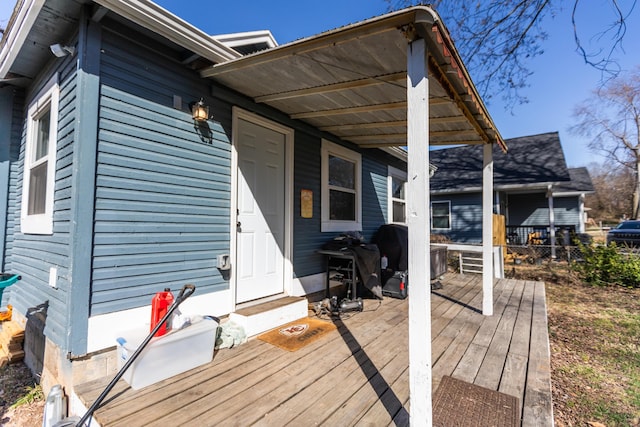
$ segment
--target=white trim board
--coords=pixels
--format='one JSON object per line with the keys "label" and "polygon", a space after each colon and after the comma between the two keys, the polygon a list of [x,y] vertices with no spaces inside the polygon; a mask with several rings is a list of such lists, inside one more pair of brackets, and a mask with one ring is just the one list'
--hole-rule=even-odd
{"label": "white trim board", "polygon": [[[149,327],[151,318],[151,304],[142,307],[89,317],[88,323],[87,352],[89,353],[116,346],[116,339],[122,332],[139,327]],[[183,315],[203,315],[222,316],[228,314],[232,311],[231,298],[231,290],[227,290],[210,293],[203,295],[194,295],[186,299],[178,308]],[[174,291],[174,298],[178,294]]]}

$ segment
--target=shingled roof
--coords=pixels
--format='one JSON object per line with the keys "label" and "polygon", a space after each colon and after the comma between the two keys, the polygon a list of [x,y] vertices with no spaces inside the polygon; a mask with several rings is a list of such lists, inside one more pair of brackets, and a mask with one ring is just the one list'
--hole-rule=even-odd
{"label": "shingled roof", "polygon": [[593,193],[595,190],[588,171],[584,166],[579,168],[572,168],[568,169],[571,180],[556,186],[553,190],[554,194],[581,193]]}
{"label": "shingled roof", "polygon": [[[551,132],[542,134],[509,139],[505,141],[509,149],[507,153],[494,146],[493,158],[494,162],[494,190],[525,189],[546,189],[549,184],[569,183],[571,177],[567,167],[558,132]],[[469,145],[465,146],[429,151],[430,163],[437,167],[437,171],[430,181],[432,193],[469,192],[476,192],[482,190],[482,153],[483,147],[479,145]]]}

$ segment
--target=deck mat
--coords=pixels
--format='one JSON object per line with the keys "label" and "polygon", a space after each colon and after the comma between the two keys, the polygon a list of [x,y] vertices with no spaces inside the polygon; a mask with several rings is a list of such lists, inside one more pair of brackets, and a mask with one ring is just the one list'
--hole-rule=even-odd
{"label": "deck mat", "polygon": [[481,427],[516,427],[520,425],[519,399],[515,397],[447,376],[443,376],[440,384],[433,399],[433,427],[440,427],[474,426]]}
{"label": "deck mat", "polygon": [[259,339],[288,351],[295,351],[311,343],[316,341],[331,331],[335,330],[338,328],[332,323],[313,318],[307,317],[294,321],[262,334],[257,337]]}

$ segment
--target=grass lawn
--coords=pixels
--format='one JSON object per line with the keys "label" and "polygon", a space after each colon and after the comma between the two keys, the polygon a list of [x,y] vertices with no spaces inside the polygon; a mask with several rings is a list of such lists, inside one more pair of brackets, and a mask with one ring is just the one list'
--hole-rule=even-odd
{"label": "grass lawn", "polygon": [[551,355],[552,383],[555,425],[559,427],[570,426],[640,426],[640,289],[629,289],[621,287],[596,287],[583,285],[575,273],[569,271],[566,262],[534,266],[525,265],[504,267],[508,276],[520,279],[533,279],[545,281],[546,287]]}

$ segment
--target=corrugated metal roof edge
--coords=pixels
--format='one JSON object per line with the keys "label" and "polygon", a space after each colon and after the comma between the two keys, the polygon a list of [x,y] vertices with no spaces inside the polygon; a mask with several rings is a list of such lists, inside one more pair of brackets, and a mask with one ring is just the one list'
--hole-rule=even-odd
{"label": "corrugated metal roof edge", "polygon": [[[455,47],[443,22],[435,10],[427,6],[416,6],[368,19],[357,23],[347,25],[312,36],[281,45],[275,48],[216,64],[200,73],[204,77],[209,77],[274,60],[303,48],[307,50],[333,43],[352,37],[356,34],[364,33],[382,28],[397,28],[410,24],[422,26],[422,31],[419,31],[420,36],[428,40],[433,44],[442,46],[450,53],[450,57],[458,71],[458,77],[469,94],[476,109],[495,135],[489,135],[484,132],[487,138],[494,139],[503,151],[507,152],[507,147],[488,111],[481,99]],[[467,118],[480,125],[475,117],[471,116]],[[443,50],[442,56],[447,56]],[[434,28],[438,29],[434,35]]]}

